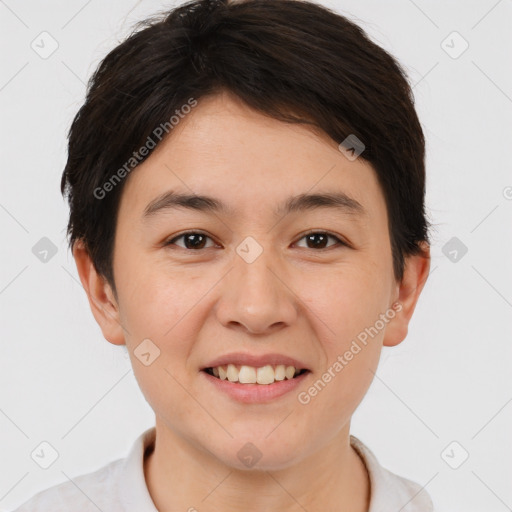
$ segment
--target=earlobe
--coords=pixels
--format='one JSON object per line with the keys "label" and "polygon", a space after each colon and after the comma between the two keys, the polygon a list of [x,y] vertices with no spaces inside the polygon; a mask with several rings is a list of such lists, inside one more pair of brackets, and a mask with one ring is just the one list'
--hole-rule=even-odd
{"label": "earlobe", "polygon": [[413,314],[420,295],[428,277],[430,270],[430,246],[424,242],[421,244],[422,250],[421,254],[411,255],[406,258],[403,279],[397,286],[398,290],[396,301],[399,305],[399,308],[392,308],[397,311],[396,315],[386,328],[383,344],[385,346],[393,346],[397,345],[403,341],[407,335],[408,331],[408,326]]}
{"label": "earlobe", "polygon": [[87,250],[84,245],[83,241],[79,240],[74,244],[73,253],[79,276],[83,287],[87,295],[92,312],[95,319],[100,327],[105,338],[111,343],[117,345],[125,344],[124,331],[120,323],[119,308],[110,285],[104,277],[98,273]]}

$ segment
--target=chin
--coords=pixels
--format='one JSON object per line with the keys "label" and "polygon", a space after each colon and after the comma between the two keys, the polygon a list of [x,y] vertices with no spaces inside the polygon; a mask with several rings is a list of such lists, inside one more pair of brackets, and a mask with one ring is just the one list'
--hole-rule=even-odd
{"label": "chin", "polygon": [[271,441],[270,438],[265,439],[271,429],[260,436],[235,436],[223,450],[219,452],[218,445],[215,450],[211,450],[223,464],[234,469],[244,471],[276,471],[286,469],[297,463],[306,455],[300,451],[304,443],[290,441],[289,436],[287,442],[277,437]]}

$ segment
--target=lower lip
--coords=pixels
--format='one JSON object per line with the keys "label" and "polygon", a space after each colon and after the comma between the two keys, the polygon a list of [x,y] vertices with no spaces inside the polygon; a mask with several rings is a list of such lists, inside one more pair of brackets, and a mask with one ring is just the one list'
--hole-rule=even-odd
{"label": "lower lip", "polygon": [[289,393],[298,387],[310,373],[309,371],[305,372],[298,376],[292,379],[286,379],[282,381],[277,381],[271,384],[264,385],[260,384],[241,384],[237,382],[231,382],[228,380],[222,380],[209,374],[204,371],[200,371],[217,389],[225,393],[232,398],[243,403],[265,403]]}

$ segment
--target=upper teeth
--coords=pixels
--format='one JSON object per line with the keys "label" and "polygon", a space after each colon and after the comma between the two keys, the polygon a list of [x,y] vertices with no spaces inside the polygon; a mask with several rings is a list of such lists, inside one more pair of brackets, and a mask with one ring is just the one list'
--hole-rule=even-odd
{"label": "upper teeth", "polygon": [[245,365],[238,367],[232,363],[226,366],[220,366],[212,368],[213,374],[223,380],[228,380],[231,382],[238,382],[243,384],[247,383],[270,384],[276,381],[281,381],[285,379],[292,379],[297,371],[294,366],[276,365],[277,366],[267,365],[258,368]]}

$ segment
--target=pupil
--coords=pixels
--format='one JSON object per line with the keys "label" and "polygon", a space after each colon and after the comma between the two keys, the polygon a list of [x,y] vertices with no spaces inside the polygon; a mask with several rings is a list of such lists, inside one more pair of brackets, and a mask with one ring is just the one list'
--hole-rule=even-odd
{"label": "pupil", "polygon": [[[204,235],[200,234],[190,234],[185,237],[185,245],[189,248],[202,248],[202,245],[204,245]],[[202,236],[203,240],[199,240]],[[188,242],[192,241],[192,243]]]}
{"label": "pupil", "polygon": [[[316,233],[308,235],[308,240],[313,242],[313,246],[316,247],[320,247],[324,248],[328,237],[326,235],[319,233]],[[323,239],[319,242],[321,243],[316,243],[312,240],[316,237],[322,238]]]}

